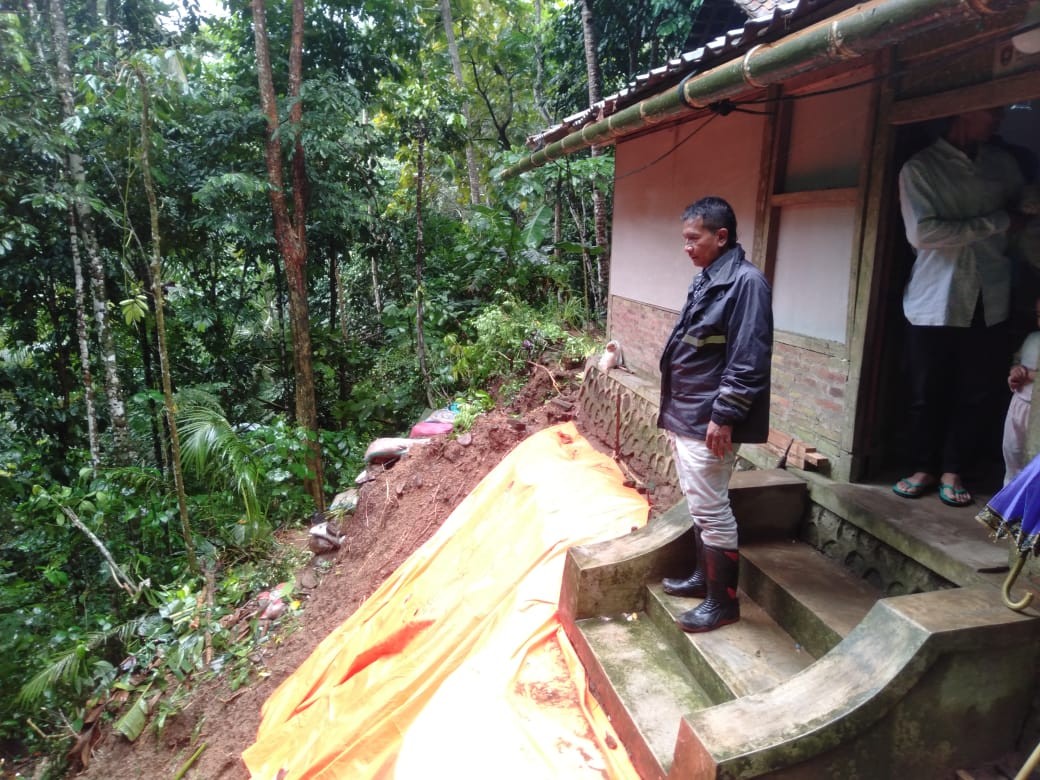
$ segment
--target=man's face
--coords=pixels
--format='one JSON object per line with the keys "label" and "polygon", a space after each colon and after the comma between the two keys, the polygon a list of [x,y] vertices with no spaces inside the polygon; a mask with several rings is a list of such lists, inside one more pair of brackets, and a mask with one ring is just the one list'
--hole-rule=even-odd
{"label": "man's face", "polygon": [[704,225],[701,216],[693,219],[684,221],[683,228],[684,250],[695,266],[702,269],[708,266],[724,253],[728,242],[728,231],[725,227],[713,232]]}
{"label": "man's face", "polygon": [[1003,118],[1004,108],[994,108],[967,112],[958,116],[956,120],[962,127],[966,140],[978,143],[987,142],[997,131]]}

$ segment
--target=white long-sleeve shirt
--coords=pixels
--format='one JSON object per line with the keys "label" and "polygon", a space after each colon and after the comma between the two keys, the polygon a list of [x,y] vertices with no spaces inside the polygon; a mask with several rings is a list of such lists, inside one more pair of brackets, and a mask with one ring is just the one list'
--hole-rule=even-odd
{"label": "white long-sleeve shirt", "polygon": [[942,138],[906,161],[899,175],[900,204],[908,241],[916,249],[916,258],[903,297],[904,314],[912,325],[969,327],[981,291],[986,325],[1001,323],[1009,317],[1011,263],[1004,253],[1009,220],[1006,208],[1020,193],[1024,181],[1019,166],[1010,154],[994,145],[982,145],[974,160]]}
{"label": "white long-sleeve shirt", "polygon": [[[1024,341],[1019,353],[1017,363],[1032,371],[1036,371],[1040,362],[1040,330],[1029,334]],[[1034,381],[1029,381],[1014,393],[1027,402],[1031,402]]]}

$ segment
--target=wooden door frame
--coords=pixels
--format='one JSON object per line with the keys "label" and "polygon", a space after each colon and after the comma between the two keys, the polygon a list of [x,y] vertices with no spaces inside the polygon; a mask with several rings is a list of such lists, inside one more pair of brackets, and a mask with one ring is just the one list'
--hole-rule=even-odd
{"label": "wooden door frame", "polygon": [[[881,386],[885,357],[882,353],[886,340],[887,312],[884,307],[893,270],[893,244],[903,232],[897,220],[893,220],[890,198],[898,197],[895,186],[898,175],[893,163],[897,134],[902,126],[941,118],[961,112],[1009,105],[1016,102],[1040,98],[1040,72],[1034,69],[976,84],[898,100],[889,81],[884,81],[877,100],[871,161],[862,217],[862,246],[859,281],[849,342],[850,354],[849,389],[855,400],[846,407],[847,452],[851,454],[848,479],[855,482],[878,470],[872,461],[884,450],[872,437],[882,421],[879,403],[883,390]],[[1036,415],[1030,430],[1031,453],[1040,449],[1040,415]],[[892,72],[895,61],[894,52],[888,51],[880,55],[885,61],[879,63],[879,72]]]}

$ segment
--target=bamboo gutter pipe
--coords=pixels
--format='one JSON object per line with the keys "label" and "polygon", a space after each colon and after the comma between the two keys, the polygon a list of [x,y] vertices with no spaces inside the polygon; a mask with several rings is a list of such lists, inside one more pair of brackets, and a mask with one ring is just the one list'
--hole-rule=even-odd
{"label": "bamboo gutter pipe", "polygon": [[618,139],[653,125],[674,120],[724,100],[780,83],[796,76],[831,64],[855,59],[955,22],[978,20],[1019,8],[1024,16],[1029,4],[1020,0],[871,0],[775,42],[755,45],[743,55],[702,73],[689,73],[678,85],[641,101],[570,134],[529,155],[504,171],[501,178],[510,178],[587,147],[613,144]]}

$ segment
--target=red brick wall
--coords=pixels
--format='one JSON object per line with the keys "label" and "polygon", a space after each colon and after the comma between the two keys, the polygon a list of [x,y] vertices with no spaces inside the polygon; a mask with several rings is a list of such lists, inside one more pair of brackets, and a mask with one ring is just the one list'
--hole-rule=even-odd
{"label": "red brick wall", "polygon": [[[841,357],[826,354],[806,347],[774,342],[772,376],[771,427],[796,437],[831,457],[838,457],[845,412],[844,396],[847,379],[847,361]],[[627,367],[646,377],[659,378],[658,363],[663,346],[678,313],[613,295],[610,301],[610,338],[620,342]]]}
{"label": "red brick wall", "polygon": [[626,365],[632,370],[644,376],[660,378],[659,361],[664,344],[678,316],[677,312],[638,302],[615,295],[610,298],[610,338],[620,342]]}
{"label": "red brick wall", "polygon": [[847,382],[847,360],[806,348],[774,341],[772,371],[771,426],[792,435],[817,448],[823,453],[834,457],[839,453],[845,413],[845,389]]}

